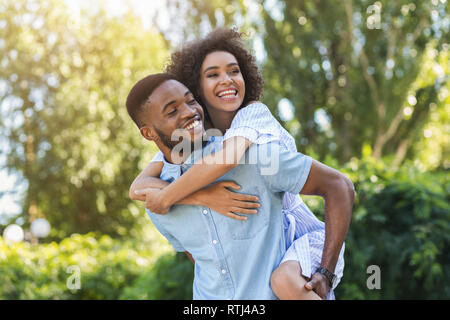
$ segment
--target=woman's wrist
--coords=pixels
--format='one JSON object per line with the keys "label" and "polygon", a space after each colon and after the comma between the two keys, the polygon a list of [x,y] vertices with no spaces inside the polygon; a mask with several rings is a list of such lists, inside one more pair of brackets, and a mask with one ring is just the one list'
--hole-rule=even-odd
{"label": "woman's wrist", "polygon": [[176,202],[176,204],[194,205],[197,206],[207,206],[205,201],[202,200],[206,198],[205,197],[204,193],[200,190],[199,191],[195,192],[187,197]]}
{"label": "woman's wrist", "polygon": [[171,192],[168,192],[166,189],[168,188],[163,188],[165,189],[162,189],[159,195],[160,204],[165,208],[169,208],[174,204],[173,200],[171,196]]}
{"label": "woman's wrist", "polygon": [[199,206],[208,206],[207,203],[207,197],[205,192],[201,189],[192,194],[192,195],[194,198],[194,202]]}

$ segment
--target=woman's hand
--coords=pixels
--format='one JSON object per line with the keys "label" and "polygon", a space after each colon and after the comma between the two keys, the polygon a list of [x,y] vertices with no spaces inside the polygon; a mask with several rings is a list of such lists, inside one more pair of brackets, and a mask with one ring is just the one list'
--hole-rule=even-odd
{"label": "woman's hand", "polygon": [[140,195],[145,194],[146,199],[145,200],[145,205],[147,209],[154,213],[163,215],[167,214],[171,206],[165,203],[164,200],[164,195],[161,189],[155,188],[147,188],[140,190],[135,190],[136,194]]}
{"label": "woman's hand", "polygon": [[247,220],[247,217],[236,214],[256,214],[257,212],[256,208],[260,208],[259,199],[255,196],[232,192],[228,188],[239,190],[240,186],[231,181],[220,181],[206,188],[197,191],[195,195],[202,206],[205,206],[225,216],[238,220]]}

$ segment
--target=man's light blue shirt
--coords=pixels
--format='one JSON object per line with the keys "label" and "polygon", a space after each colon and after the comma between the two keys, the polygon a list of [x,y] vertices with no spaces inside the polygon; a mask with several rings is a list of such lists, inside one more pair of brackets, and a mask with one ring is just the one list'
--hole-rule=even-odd
{"label": "man's light blue shirt", "polygon": [[[312,159],[300,153],[291,152],[279,147],[278,141],[265,144],[251,145],[245,155],[245,164],[241,164],[217,180],[232,180],[241,186],[239,192],[258,196],[261,205],[257,214],[247,215],[248,221],[237,220],[226,217],[207,207],[188,205],[174,205],[166,215],[158,215],[146,210],[156,228],[166,237],[176,251],[182,252],[187,251],[191,253],[195,263],[193,290],[193,299],[277,299],[270,286],[271,274],[279,264],[285,252],[285,242],[282,215],[282,200],[284,192],[299,193],[305,184],[310,170]],[[182,165],[171,164],[165,161],[161,174],[161,179],[171,182],[177,179],[196,161],[201,157],[219,150],[222,146],[222,137],[212,137],[209,143],[201,152],[197,152]],[[271,167],[277,170],[267,170]]]}

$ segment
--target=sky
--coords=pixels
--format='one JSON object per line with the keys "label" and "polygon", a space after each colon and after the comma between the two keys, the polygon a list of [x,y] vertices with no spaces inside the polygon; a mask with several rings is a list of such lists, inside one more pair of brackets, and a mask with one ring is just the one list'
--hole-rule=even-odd
{"label": "sky", "polygon": [[0,187],[0,224],[4,218],[8,218],[6,217],[12,215],[19,213],[21,209],[17,202],[19,198],[9,194],[2,194],[15,188],[14,184],[15,184],[17,179],[15,176],[7,174],[6,170],[0,170],[0,182],[1,180]]}
{"label": "sky", "polygon": [[[127,12],[131,7],[136,14],[142,18],[144,28],[150,28],[153,14],[158,10],[157,23],[163,28],[169,27],[169,20],[167,12],[163,9],[166,7],[167,1],[165,0],[97,0],[93,2],[98,5],[102,4],[108,13],[112,16],[119,16]],[[81,8],[93,8],[92,4],[93,0],[64,0],[67,6],[72,9],[76,13]]]}

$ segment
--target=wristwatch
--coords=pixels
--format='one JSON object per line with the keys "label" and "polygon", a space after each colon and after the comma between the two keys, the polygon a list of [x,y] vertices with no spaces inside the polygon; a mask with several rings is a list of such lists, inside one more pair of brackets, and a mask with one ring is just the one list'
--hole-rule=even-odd
{"label": "wristwatch", "polygon": [[316,272],[317,272],[324,275],[330,282],[330,287],[333,288],[337,280],[337,276],[331,272],[327,269],[323,267],[319,267]]}

